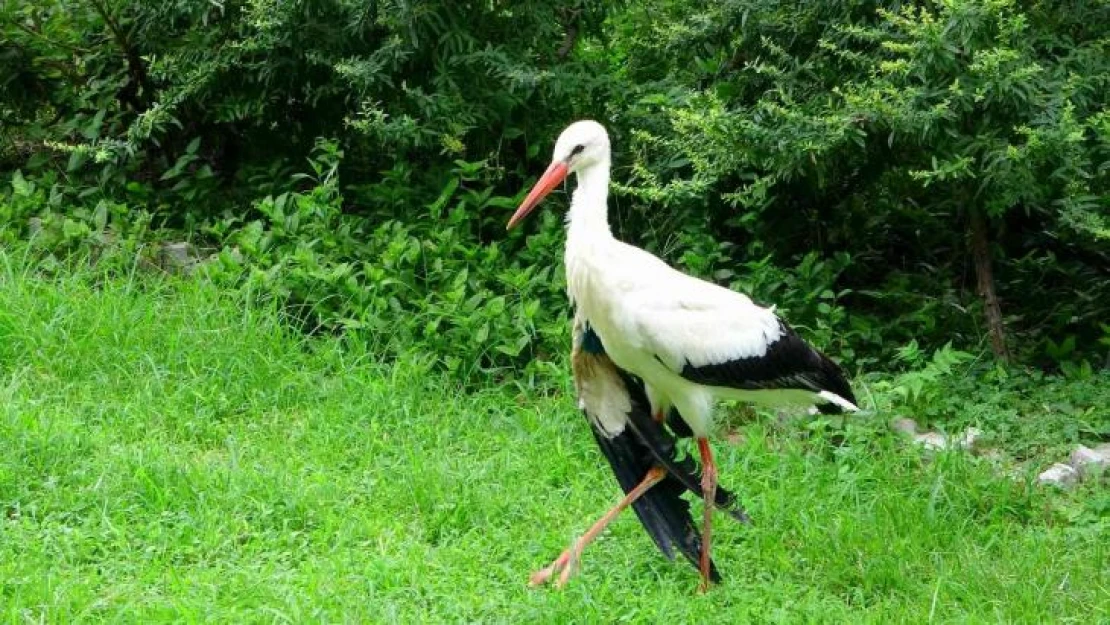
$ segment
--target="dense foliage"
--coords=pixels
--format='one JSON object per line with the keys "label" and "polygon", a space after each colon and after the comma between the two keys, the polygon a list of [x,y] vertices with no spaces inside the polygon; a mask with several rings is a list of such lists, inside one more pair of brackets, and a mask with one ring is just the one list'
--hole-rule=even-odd
{"label": "dense foliage", "polygon": [[0,239],[34,238],[45,257],[75,251],[130,258],[155,255],[149,242],[187,237],[206,257],[199,270],[282,303],[305,331],[342,332],[386,355],[419,350],[429,364],[473,381],[509,371],[536,376],[567,346],[558,214],[550,210],[520,233],[504,234],[504,222],[522,190],[543,167],[556,132],[571,119],[594,116],[610,126],[617,152],[613,218],[623,236],[694,272],[779,304],[806,334],[857,369],[898,367],[898,348],[954,346],[1084,376],[1105,365],[1110,336],[1110,5],[1097,1],[1068,3],[967,0],[916,3],[820,2],[651,0],[636,3],[311,0],[200,0],[137,2],[118,0],[0,0],[0,223]]}

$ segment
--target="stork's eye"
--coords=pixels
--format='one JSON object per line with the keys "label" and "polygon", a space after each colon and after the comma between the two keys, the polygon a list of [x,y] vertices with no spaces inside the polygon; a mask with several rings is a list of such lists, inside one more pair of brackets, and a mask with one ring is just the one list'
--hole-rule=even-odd
{"label": "stork's eye", "polygon": [[583,144],[578,144],[570,151],[570,156],[573,157],[584,151],[585,147]]}

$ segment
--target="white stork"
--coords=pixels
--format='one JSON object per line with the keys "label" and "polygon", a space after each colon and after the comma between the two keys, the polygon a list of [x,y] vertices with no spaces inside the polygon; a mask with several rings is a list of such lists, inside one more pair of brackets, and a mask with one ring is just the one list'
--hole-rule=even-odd
{"label": "white stork", "polygon": [[[571,173],[577,174],[578,185],[573,194],[568,217],[565,265],[569,298],[576,311],[599,340],[615,367],[642,379],[652,413],[660,423],[675,408],[696,438],[702,463],[701,493],[705,502],[699,566],[702,579],[700,589],[706,590],[713,576],[711,557],[711,517],[717,490],[717,471],[708,441],[717,399],[735,399],[771,406],[816,406],[821,412],[857,411],[854,395],[839,366],[805,342],[770,308],[761,307],[744,295],[677,271],[650,253],[613,238],[607,219],[607,200],[610,171],[610,141],[603,125],[586,119],[570,125],[557,140],[550,165],[507,224],[510,229],[519,223]],[[645,473],[642,483],[625,498],[634,500],[661,479],[655,470]],[[563,557],[532,577],[534,582],[546,580],[554,570],[564,570],[563,583],[570,571]],[[575,547],[577,553],[596,533],[587,532]],[[624,506],[620,506],[598,522],[601,527]]]}

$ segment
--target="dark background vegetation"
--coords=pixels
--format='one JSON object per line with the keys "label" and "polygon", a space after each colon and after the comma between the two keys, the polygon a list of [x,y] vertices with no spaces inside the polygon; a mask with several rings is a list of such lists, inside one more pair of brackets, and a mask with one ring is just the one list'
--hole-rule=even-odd
{"label": "dark background vegetation", "polygon": [[276,0],[0,0],[0,236],[5,243],[30,239],[46,263],[77,251],[98,258],[157,258],[161,242],[188,240],[203,261],[195,268],[215,280],[284,302],[291,322],[308,332],[344,333],[389,359],[404,354],[472,385],[509,377],[540,385],[570,344],[561,270],[560,200],[519,232],[505,233],[505,219],[546,163],[555,135],[572,119],[592,117],[609,126],[615,148],[611,218],[619,235],[685,269],[777,305],[809,337],[857,372],[910,368],[947,344],[984,360],[1081,377],[1099,376],[1110,345],[1110,4],[1098,1],[807,2],[651,0],[639,2]]}

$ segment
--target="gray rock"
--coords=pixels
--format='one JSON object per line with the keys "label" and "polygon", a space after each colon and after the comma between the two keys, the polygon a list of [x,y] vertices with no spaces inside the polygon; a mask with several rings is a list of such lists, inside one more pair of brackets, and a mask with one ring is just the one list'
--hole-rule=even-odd
{"label": "gray rock", "polygon": [[1075,484],[1079,478],[1079,473],[1072,466],[1061,463],[1056,463],[1036,477],[1038,483],[1050,485],[1062,488],[1067,488]]}
{"label": "gray rock", "polygon": [[942,434],[934,432],[927,432],[922,434],[918,434],[913,437],[915,443],[921,445],[927,450],[939,451],[946,449],[949,445],[947,438]]}
{"label": "gray rock", "polygon": [[964,449],[974,449],[978,440],[982,437],[983,433],[980,429],[973,427],[969,427],[955,443],[955,446]]}
{"label": "gray rock", "polygon": [[166,269],[172,271],[186,271],[191,270],[196,261],[189,244],[185,242],[177,242],[173,243],[167,243],[162,246],[161,253],[163,264]]}
{"label": "gray rock", "polygon": [[[978,439],[982,436],[983,432],[977,428],[971,427],[958,437],[948,437],[941,433],[929,431],[915,435],[916,425],[912,419],[899,419],[892,423],[892,428],[911,436],[915,443],[930,451],[939,451],[947,449],[959,449],[970,450],[974,448]],[[911,426],[915,428],[910,430]]]}
{"label": "gray rock", "polygon": [[1104,444],[1093,449],[1080,445],[1071,453],[1069,463],[1078,472],[1079,476],[1084,478],[1100,474],[1110,466],[1110,444]]}
{"label": "gray rock", "polygon": [[892,430],[906,436],[914,436],[917,432],[917,423],[913,418],[902,417],[893,420],[890,424]]}

